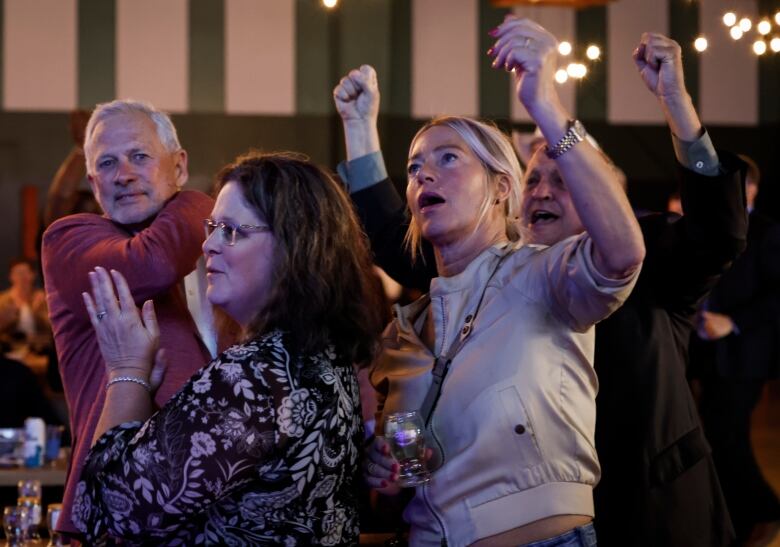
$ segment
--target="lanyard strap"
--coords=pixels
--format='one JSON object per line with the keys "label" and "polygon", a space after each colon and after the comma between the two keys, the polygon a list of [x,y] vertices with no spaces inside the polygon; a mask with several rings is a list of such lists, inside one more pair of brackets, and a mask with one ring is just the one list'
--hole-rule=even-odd
{"label": "lanyard strap", "polygon": [[443,381],[456,354],[460,350],[473,329],[473,325],[484,298],[488,285],[509,253],[507,251],[496,263],[490,275],[482,288],[480,296],[473,313],[468,314],[460,331],[460,335],[451,345],[445,354],[436,357],[432,372],[432,383],[421,406],[420,413],[426,427],[428,426],[432,415],[441,393]]}

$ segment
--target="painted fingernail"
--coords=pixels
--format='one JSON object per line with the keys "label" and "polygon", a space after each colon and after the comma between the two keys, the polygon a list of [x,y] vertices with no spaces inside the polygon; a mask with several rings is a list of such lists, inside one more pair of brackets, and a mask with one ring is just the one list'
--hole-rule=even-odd
{"label": "painted fingernail", "polygon": [[489,35],[494,37],[499,34],[499,30],[498,27],[495,27],[488,32]]}
{"label": "painted fingernail", "polygon": [[487,50],[487,55],[492,56],[494,53],[494,48],[492,47]]}

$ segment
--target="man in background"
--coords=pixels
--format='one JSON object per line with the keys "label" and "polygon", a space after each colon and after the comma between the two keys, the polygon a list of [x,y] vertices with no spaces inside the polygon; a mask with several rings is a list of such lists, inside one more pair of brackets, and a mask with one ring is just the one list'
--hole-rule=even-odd
{"label": "man in background", "polygon": [[155,396],[155,404],[162,406],[193,373],[215,353],[216,343],[208,305],[188,302],[187,295],[203,296],[197,277],[189,284],[184,280],[196,267],[204,237],[203,220],[210,215],[214,201],[203,193],[181,190],[188,178],[187,152],[182,149],[170,118],[150,105],[132,101],[114,101],[97,106],[86,127],[84,153],[89,184],[104,214],[83,213],[65,217],[53,223],[44,234],[42,256],[45,285],[62,380],[70,415],[73,449],[58,529],[71,535],[77,532],[70,518],[78,481],[105,398],[106,382],[103,360],[82,299],[82,292],[91,290],[87,274],[98,266],[119,271],[125,276],[138,304],[151,298],[154,302],[161,333],[160,343],[167,353],[167,366]]}
{"label": "man in background", "polygon": [[692,364],[697,375],[701,375],[701,415],[706,434],[712,446],[713,456],[740,545],[751,546],[768,545],[780,530],[780,501],[763,476],[754,456],[750,435],[751,416],[760,399],[767,380],[780,377],[780,224],[753,209],[760,183],[760,171],[751,158],[740,156],[748,165],[746,184],[747,209],[749,214],[746,250],[723,276],[702,307],[698,316],[696,336],[692,340]]}

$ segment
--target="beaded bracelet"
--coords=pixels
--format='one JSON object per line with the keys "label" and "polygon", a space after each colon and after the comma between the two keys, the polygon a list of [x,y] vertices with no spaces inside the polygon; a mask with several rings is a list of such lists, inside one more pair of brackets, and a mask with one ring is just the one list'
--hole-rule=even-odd
{"label": "beaded bracelet", "polygon": [[108,390],[111,385],[122,382],[130,382],[135,383],[142,386],[146,391],[151,393],[152,389],[151,385],[146,381],[142,379],[137,377],[127,376],[119,376],[110,380],[106,385],[105,389]]}

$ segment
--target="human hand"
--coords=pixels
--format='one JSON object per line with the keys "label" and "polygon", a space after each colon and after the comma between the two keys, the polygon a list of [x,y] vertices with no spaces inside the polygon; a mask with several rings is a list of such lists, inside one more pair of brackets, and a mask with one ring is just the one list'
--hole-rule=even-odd
{"label": "human hand", "polygon": [[734,330],[734,324],[731,318],[727,315],[708,311],[701,311],[698,317],[697,333],[701,339],[711,341],[721,339],[731,334]]}
{"label": "human hand", "polygon": [[680,45],[677,42],[659,33],[643,33],[638,46],[633,53],[633,58],[642,79],[647,87],[659,100],[669,127],[676,136],[684,141],[691,142],[699,138],[702,132],[702,125],[689,94],[685,87]]}
{"label": "human hand", "polygon": [[[119,272],[112,270],[110,275],[104,268],[98,267],[88,274],[92,288],[92,295],[86,292],[82,294],[106,367],[109,379],[115,376],[130,374],[146,381],[153,380],[159,385],[162,375],[162,356],[159,352],[159,329],[151,299],[145,302],[140,317],[126,280]],[[156,374],[152,374],[153,364],[157,361]]]}
{"label": "human hand", "polygon": [[351,121],[356,121],[376,123],[379,111],[380,97],[376,72],[371,65],[363,65],[358,69],[353,69],[347,75],[343,77],[333,91],[333,97],[336,108],[344,123]]}
{"label": "human hand", "polygon": [[391,454],[389,445],[382,436],[377,436],[370,445],[366,448],[364,462],[364,478],[367,484],[372,488],[379,490],[386,495],[394,495],[400,493],[401,487],[396,483],[399,477],[400,465]]}
{"label": "human hand", "polygon": [[660,99],[673,99],[686,96],[687,92],[685,86],[680,46],[677,42],[664,35],[656,33],[643,33],[638,46],[633,53],[633,58],[641,77],[648,89]]}
{"label": "human hand", "polygon": [[489,33],[497,39],[493,47],[488,50],[488,55],[494,57],[493,67],[514,72],[517,80],[516,90],[518,98],[532,116],[539,107],[558,105],[559,99],[554,83],[554,74],[556,69],[557,51],[558,44],[556,38],[544,28],[531,20],[510,15],[497,27]]}

